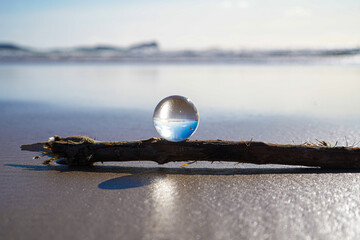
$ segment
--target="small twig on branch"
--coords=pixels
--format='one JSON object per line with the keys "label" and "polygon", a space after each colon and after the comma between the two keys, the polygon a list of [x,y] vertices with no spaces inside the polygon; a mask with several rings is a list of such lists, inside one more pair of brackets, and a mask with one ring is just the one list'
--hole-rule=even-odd
{"label": "small twig on branch", "polygon": [[56,136],[47,142],[24,145],[20,146],[22,150],[41,152],[44,155],[49,157],[44,163],[48,163],[55,160],[63,164],[74,165],[91,165],[96,162],[129,161],[153,161],[159,164],[164,164],[169,162],[190,161],[215,161],[245,163],[262,164],[272,164],[297,165],[337,169],[356,169],[360,168],[360,148],[340,147],[330,147],[321,140],[319,145],[310,144],[298,145],[281,145],[250,141],[229,141],[215,140],[172,142],[161,139],[152,138],[147,140],[114,142],[97,141],[88,137],[80,136],[76,136],[63,138]]}

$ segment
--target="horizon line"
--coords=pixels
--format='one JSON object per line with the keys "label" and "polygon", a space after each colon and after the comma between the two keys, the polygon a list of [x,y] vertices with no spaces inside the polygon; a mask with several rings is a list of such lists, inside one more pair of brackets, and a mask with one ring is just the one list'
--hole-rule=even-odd
{"label": "horizon line", "polygon": [[202,48],[191,48],[187,47],[179,48],[166,48],[164,49],[160,48],[161,45],[157,40],[139,41],[132,44],[124,45],[109,43],[82,44],[75,44],[71,46],[64,46],[42,47],[35,47],[13,41],[0,41],[0,45],[9,45],[21,48],[25,50],[37,50],[46,51],[64,49],[92,48],[101,47],[109,47],[121,49],[127,49],[147,44],[155,44],[157,48],[161,49],[163,51],[202,51],[211,50],[230,51],[253,50],[308,50],[320,50],[353,49],[360,49],[360,43],[354,44],[348,44],[340,46],[335,45],[321,46],[299,46],[277,47],[273,46],[261,47],[240,46],[235,48],[218,46],[209,46]]}

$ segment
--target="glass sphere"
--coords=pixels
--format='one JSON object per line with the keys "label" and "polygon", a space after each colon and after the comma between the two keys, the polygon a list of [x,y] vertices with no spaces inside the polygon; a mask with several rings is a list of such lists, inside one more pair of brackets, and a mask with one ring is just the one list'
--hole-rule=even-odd
{"label": "glass sphere", "polygon": [[174,95],[165,98],[159,102],[154,111],[153,118],[155,128],[161,137],[169,141],[177,142],[179,141],[183,141],[190,137],[194,133],[197,128],[199,120],[199,115],[197,110],[195,106],[191,100],[183,96]]}

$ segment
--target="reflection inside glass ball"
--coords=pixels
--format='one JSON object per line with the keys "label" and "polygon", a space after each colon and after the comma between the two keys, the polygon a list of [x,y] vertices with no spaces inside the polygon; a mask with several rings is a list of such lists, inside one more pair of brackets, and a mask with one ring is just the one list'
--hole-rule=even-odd
{"label": "reflection inside glass ball", "polygon": [[153,117],[154,125],[157,131],[161,137],[169,141],[175,141],[173,142],[183,141],[190,137],[194,133],[197,128],[199,120],[199,115],[197,110],[195,106],[190,99],[182,96],[177,95],[173,95],[165,98],[159,102],[155,109]]}

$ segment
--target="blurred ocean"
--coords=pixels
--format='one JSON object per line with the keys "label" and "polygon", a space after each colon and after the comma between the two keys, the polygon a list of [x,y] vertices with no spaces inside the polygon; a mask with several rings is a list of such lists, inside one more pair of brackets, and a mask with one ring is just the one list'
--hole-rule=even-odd
{"label": "blurred ocean", "polygon": [[232,114],[271,115],[290,115],[297,116],[341,118],[347,117],[360,118],[360,65],[298,64],[274,64],[186,63],[167,64],[153,63],[107,63],[12,63],[0,64],[0,100],[5,101],[17,101],[47,103],[70,107],[81,107],[152,110],[161,99],[167,96],[175,94],[183,95],[193,100],[200,112],[228,112]]}
{"label": "blurred ocean", "polygon": [[[243,140],[250,139],[280,143],[300,143],[317,138],[333,143],[352,144],[360,141],[360,65],[352,64],[258,64],[212,63],[73,63],[8,63],[0,64],[0,84],[1,120],[7,119],[10,130],[23,129],[24,124],[32,119],[45,119],[36,124],[35,130],[48,125],[47,121],[60,121],[59,128],[49,127],[38,140],[49,137],[53,134],[66,135],[82,134],[92,136],[98,135],[105,139],[139,139],[157,136],[152,121],[152,113],[158,102],[166,96],[177,94],[186,96],[194,102],[200,114],[201,124],[192,139],[216,139]],[[82,123],[80,128],[68,127],[76,124],[77,119],[82,119],[89,124]],[[12,126],[12,117],[22,119],[18,126]],[[70,123],[63,128],[61,122]]]}
{"label": "blurred ocean", "polygon": [[114,46],[102,45],[87,47],[48,49],[43,50],[28,48],[12,44],[0,44],[0,62],[90,62],[155,62],[162,63],[167,62],[184,63],[189,62],[212,63],[231,63],[254,64],[315,64],[360,64],[360,48],[328,49],[253,49],[231,50],[219,49],[193,50],[181,50],[173,51],[160,49],[157,42],[151,42],[131,46],[126,48]]}

